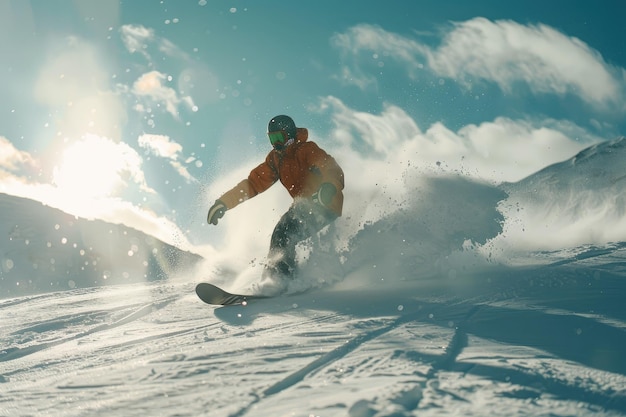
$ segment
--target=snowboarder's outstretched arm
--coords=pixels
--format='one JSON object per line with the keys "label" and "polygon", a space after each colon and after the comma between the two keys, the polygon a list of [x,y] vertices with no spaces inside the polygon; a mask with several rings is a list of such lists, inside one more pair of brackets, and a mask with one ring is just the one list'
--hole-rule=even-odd
{"label": "snowboarder's outstretched arm", "polygon": [[238,183],[235,187],[225,193],[219,198],[209,210],[207,218],[207,222],[216,226],[220,218],[222,218],[226,211],[253,197],[266,190],[278,180],[278,175],[268,162],[271,154],[269,154],[265,161],[252,170],[247,178]]}

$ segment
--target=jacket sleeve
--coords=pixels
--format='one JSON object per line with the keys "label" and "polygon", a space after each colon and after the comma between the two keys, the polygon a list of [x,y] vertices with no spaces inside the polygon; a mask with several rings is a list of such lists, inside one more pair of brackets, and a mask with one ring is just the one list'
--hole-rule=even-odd
{"label": "jacket sleeve", "polygon": [[243,202],[253,197],[266,190],[278,180],[278,176],[271,164],[272,153],[269,153],[265,161],[252,170],[247,178],[238,183],[235,187],[223,194],[219,199],[226,205],[227,209],[231,209]]}

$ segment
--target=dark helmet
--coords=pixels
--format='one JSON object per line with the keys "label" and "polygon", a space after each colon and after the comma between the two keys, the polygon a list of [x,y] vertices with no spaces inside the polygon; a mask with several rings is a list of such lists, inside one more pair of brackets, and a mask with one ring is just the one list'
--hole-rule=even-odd
{"label": "dark helmet", "polygon": [[280,131],[285,131],[289,139],[296,139],[297,129],[295,123],[292,118],[286,115],[279,115],[274,117],[269,121],[268,126],[268,133]]}

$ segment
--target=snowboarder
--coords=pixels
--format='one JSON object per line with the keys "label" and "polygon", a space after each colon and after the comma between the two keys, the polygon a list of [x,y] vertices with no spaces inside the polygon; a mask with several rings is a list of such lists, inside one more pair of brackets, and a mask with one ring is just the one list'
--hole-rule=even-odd
{"label": "snowboarder", "polygon": [[281,114],[271,119],[268,124],[268,137],[273,148],[262,163],[252,170],[248,177],[217,199],[208,212],[207,221],[215,226],[227,211],[266,190],[279,179],[294,200],[287,212],[281,217],[272,233],[267,261],[263,275],[279,280],[293,278],[296,271],[296,244],[310,237],[342,215],[344,179],[343,171],[334,158],[321,149],[315,142],[308,141],[308,129],[297,127],[292,118]]}

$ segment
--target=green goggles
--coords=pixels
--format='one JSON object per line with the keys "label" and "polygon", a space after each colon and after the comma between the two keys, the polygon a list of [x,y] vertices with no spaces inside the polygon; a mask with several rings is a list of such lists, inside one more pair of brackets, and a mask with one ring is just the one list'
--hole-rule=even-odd
{"label": "green goggles", "polygon": [[280,149],[284,146],[288,139],[287,133],[286,132],[281,130],[281,131],[268,132],[268,136],[271,144],[274,148]]}

